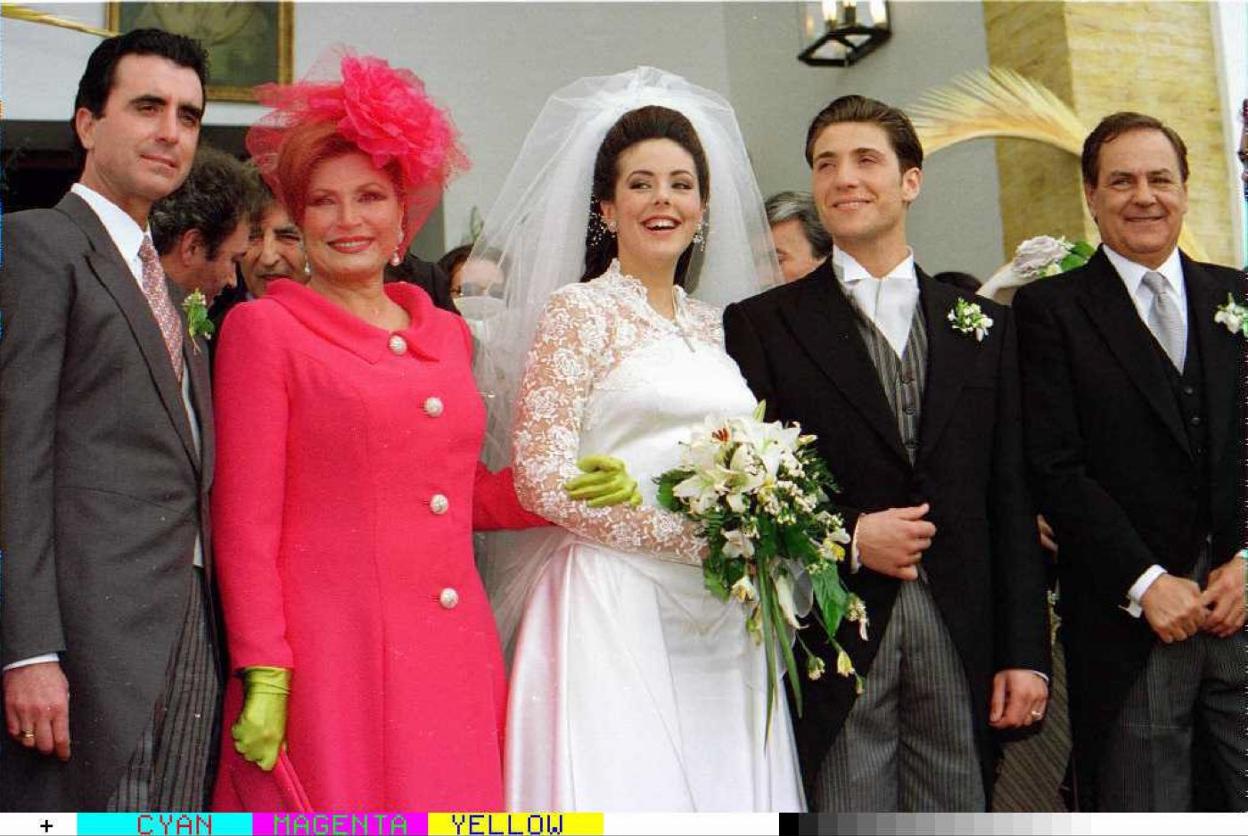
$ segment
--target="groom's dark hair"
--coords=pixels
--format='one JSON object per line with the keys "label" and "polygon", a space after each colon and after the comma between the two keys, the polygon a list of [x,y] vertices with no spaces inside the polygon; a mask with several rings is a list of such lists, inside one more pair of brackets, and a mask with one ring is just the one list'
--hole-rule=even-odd
{"label": "groom's dark hair", "polygon": [[808,165],[813,166],[813,153],[815,142],[829,125],[844,123],[867,123],[879,126],[886,134],[894,152],[898,157],[902,173],[914,167],[921,169],[924,155],[920,140],[908,116],[901,110],[879,101],[858,95],[846,95],[833,100],[812,120],[807,133],[805,155]]}

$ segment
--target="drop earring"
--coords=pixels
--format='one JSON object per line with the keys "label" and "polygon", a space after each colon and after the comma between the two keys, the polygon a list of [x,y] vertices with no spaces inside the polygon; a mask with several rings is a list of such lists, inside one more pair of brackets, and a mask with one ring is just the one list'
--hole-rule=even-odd
{"label": "drop earring", "polygon": [[614,236],[615,232],[615,221],[606,222],[597,211],[591,211],[589,222],[589,239],[591,244],[596,247],[602,244],[608,239]]}
{"label": "drop earring", "polygon": [[398,229],[397,239],[398,239],[393,253],[389,260],[390,266],[398,267],[402,262],[402,257],[400,254],[400,249],[403,238],[403,231],[401,225]]}

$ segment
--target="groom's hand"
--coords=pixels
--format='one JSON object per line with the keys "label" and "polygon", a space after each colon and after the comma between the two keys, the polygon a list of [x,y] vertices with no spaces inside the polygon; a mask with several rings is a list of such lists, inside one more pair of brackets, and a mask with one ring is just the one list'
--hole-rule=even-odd
{"label": "groom's hand", "polygon": [[929,510],[929,504],[904,508],[891,508],[883,511],[861,515],[856,526],[856,545],[861,563],[874,571],[904,580],[915,580],[918,576],[917,565],[926,549],[930,547],[937,528],[924,518]]}
{"label": "groom's hand", "polygon": [[1202,626],[1208,614],[1203,605],[1199,586],[1194,581],[1162,573],[1147,589],[1140,601],[1144,616],[1157,636],[1167,644],[1187,639],[1196,633]]}
{"label": "groom's hand", "polygon": [[1226,638],[1243,628],[1245,621],[1245,597],[1248,586],[1245,576],[1248,571],[1248,562],[1236,556],[1210,573],[1207,586],[1201,596],[1202,604],[1210,614],[1201,629],[1220,638]]}

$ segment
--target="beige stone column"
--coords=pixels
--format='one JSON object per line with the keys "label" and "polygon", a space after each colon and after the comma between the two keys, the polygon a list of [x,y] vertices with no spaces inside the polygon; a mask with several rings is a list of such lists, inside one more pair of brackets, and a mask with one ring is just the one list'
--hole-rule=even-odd
{"label": "beige stone column", "polygon": [[[1042,83],[1070,105],[1090,129],[1102,117],[1118,110],[1133,110],[1156,116],[1175,128],[1187,143],[1191,170],[1188,224],[1212,261],[1230,265],[1235,259],[1234,231],[1224,212],[1231,199],[1221,119],[1211,3],[1198,2],[1007,2],[985,0],[984,9],[990,64],[1013,69]],[[1025,140],[1003,139],[996,142],[1006,259],[1022,239],[1041,234],[1057,234],[1097,241],[1096,230],[1083,205],[1078,160],[1065,152]]]}

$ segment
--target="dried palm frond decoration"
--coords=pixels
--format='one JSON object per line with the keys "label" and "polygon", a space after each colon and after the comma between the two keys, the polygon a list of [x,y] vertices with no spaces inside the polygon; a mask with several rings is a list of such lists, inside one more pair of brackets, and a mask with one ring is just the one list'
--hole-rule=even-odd
{"label": "dried palm frond decoration", "polygon": [[[1090,130],[1069,105],[1045,86],[1009,69],[987,68],[966,73],[947,85],[929,90],[918,102],[907,109],[926,152],[933,153],[961,142],[984,138],[1013,138],[1040,142],[1080,157],[1084,139]],[[1192,258],[1199,261],[1208,260],[1207,254],[1190,228],[1184,226],[1178,245]]]}
{"label": "dried palm frond decoration", "polygon": [[1078,156],[1088,129],[1070,107],[1046,87],[1011,70],[1000,68],[990,68],[965,74],[948,85],[928,91],[917,104],[908,109],[925,150],[932,153],[960,142],[987,137],[1009,137],[1043,142]]}
{"label": "dried palm frond decoration", "polygon": [[118,32],[87,25],[72,19],[42,12],[22,6],[5,3],[0,8],[0,16],[14,20],[58,27],[106,38],[119,34]]}

